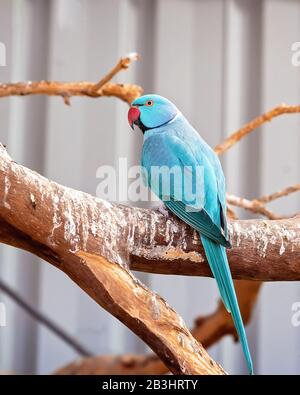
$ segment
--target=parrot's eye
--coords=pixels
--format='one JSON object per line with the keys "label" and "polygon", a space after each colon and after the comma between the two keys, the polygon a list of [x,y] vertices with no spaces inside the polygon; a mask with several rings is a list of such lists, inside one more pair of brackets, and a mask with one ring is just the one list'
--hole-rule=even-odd
{"label": "parrot's eye", "polygon": [[148,100],[145,104],[147,106],[153,106],[154,102],[152,100]]}

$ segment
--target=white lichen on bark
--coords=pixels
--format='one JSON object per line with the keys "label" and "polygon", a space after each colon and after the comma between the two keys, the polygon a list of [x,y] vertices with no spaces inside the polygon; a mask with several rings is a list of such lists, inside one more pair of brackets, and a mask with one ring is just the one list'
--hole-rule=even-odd
{"label": "white lichen on bark", "polygon": [[278,253],[280,256],[284,254],[287,248],[291,248],[291,252],[296,248],[300,248],[300,240],[295,231],[286,227],[284,223],[276,224],[271,221],[253,221],[253,224],[249,223],[247,227],[241,226],[239,222],[235,221],[229,225],[229,231],[231,235],[231,238],[235,240],[235,246],[243,248],[248,248],[250,240],[254,248],[260,257],[265,258],[268,252],[269,247],[279,246]]}

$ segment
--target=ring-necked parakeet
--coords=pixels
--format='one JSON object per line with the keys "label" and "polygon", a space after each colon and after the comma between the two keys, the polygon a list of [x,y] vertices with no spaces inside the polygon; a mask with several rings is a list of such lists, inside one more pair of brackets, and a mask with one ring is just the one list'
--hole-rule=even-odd
{"label": "ring-necked parakeet", "polygon": [[[147,184],[151,189],[164,203],[167,208],[182,220],[199,232],[206,256],[212,272],[216,280],[225,308],[231,313],[245,356],[249,373],[253,375],[253,366],[250,353],[226,254],[226,247],[230,247],[230,241],[227,233],[225,180],[221,165],[217,156],[210,146],[205,142],[171,101],[158,95],[144,95],[133,102],[128,113],[128,120],[131,127],[137,126],[142,132],[144,136],[144,141],[142,151],[141,165],[146,174]],[[156,170],[160,168],[177,169],[169,179]],[[186,194],[186,184],[189,188],[190,193]],[[178,176],[178,169],[183,171]]]}

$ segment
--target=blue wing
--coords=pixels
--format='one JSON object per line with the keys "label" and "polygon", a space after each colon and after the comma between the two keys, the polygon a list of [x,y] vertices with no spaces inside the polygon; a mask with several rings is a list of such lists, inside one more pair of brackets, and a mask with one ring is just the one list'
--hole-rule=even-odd
{"label": "blue wing", "polygon": [[[158,133],[148,138],[144,142],[142,158],[142,165],[147,174],[147,182],[152,191],[162,200],[169,209],[181,219],[192,227],[221,245],[229,246],[230,243],[220,225],[221,221],[216,224],[211,214],[219,210],[212,210],[212,195],[216,195],[217,189],[217,184],[212,166],[210,166],[206,157],[196,156],[178,137],[164,133]],[[173,179],[161,177],[161,173],[153,172],[154,167],[161,168],[172,168],[177,167],[184,176],[184,180],[180,183],[175,183]],[[199,192],[192,201],[185,198],[186,189],[183,187],[188,184],[193,186],[194,190]],[[202,171],[198,169],[203,169],[203,180],[199,181],[197,175]],[[171,181],[171,187],[164,184]],[[196,182],[198,182],[202,184],[196,188]],[[188,167],[190,171],[184,171]],[[206,187],[209,182],[210,188]],[[169,195],[164,192],[168,191]]]}
{"label": "blue wing", "polygon": [[225,234],[226,238],[228,238],[228,232],[226,212],[226,186],[225,179],[222,167],[218,157],[208,144],[199,136],[201,142],[202,150],[204,150],[206,155],[213,167],[215,175],[217,181],[217,185],[218,197],[220,209],[220,214],[221,226]]}

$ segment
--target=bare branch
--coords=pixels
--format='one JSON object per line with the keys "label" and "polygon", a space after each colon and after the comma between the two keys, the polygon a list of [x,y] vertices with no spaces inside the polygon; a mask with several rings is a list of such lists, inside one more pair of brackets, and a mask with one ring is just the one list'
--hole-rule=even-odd
{"label": "bare branch", "polygon": [[94,88],[96,84],[89,82],[67,82],[45,81],[38,82],[33,82],[0,84],[0,97],[4,97],[16,95],[20,96],[41,94],[57,96],[61,96],[67,103],[72,96],[84,96],[93,98],[114,96],[130,104],[136,97],[140,96],[142,92],[142,88],[136,85],[130,84],[122,84],[106,83],[103,87],[96,91]]}
{"label": "bare branch", "polygon": [[[266,122],[272,120],[273,118],[283,114],[300,113],[300,105],[289,105],[283,104],[276,107],[251,121],[247,123],[237,131],[233,133],[224,141],[215,147],[216,154],[220,155],[237,143],[243,138]],[[265,204],[279,198],[300,190],[300,184],[296,184],[296,185],[263,197],[259,199],[250,200],[230,194],[227,195],[227,201],[234,206],[240,207],[255,214],[259,214],[269,219],[280,219],[286,217],[275,213],[274,213],[265,207]],[[232,210],[232,217],[236,214]]]}
{"label": "bare branch", "polygon": [[65,104],[70,104],[70,98],[73,96],[84,96],[93,98],[114,96],[130,104],[134,99],[141,95],[143,91],[141,87],[133,84],[117,84],[108,82],[119,72],[124,69],[127,69],[132,61],[138,59],[138,55],[134,53],[121,59],[113,69],[103,78],[97,83],[83,81],[75,82],[42,81],[36,82],[32,82],[4,83],[0,84],[0,97],[14,96],[20,96],[42,94],[53,96],[61,96],[64,100]]}
{"label": "bare branch", "polygon": [[271,121],[275,117],[285,114],[300,113],[300,105],[290,105],[282,104],[278,106],[265,113],[246,124],[241,128],[237,131],[232,134],[223,142],[215,147],[215,152],[218,154],[224,153],[226,151],[250,133],[265,123]]}
{"label": "bare branch", "polygon": [[[203,317],[196,318],[195,327],[192,331],[192,333],[197,340],[201,342],[205,348],[207,348],[214,344],[226,335],[233,335],[236,341],[238,341],[236,330],[231,315],[229,315],[220,299],[217,310],[213,314]],[[244,325],[247,325],[250,321],[252,314],[262,283],[257,281],[235,280],[235,288]]]}
{"label": "bare branch", "polygon": [[120,60],[114,68],[105,76],[97,83],[93,86],[93,91],[97,92],[98,91],[107,83],[112,80],[112,79],[115,75],[119,73],[119,71],[128,69],[129,66],[132,61],[137,61],[140,57],[138,53],[133,52],[122,58]]}
{"label": "bare branch", "polygon": [[11,288],[0,279],[0,290],[7,295],[19,306],[28,314],[44,326],[72,348],[79,354],[83,356],[92,356],[92,353],[88,350],[73,337],[49,318],[41,312],[27,302]]}
{"label": "bare branch", "polygon": [[247,200],[249,199],[239,197],[231,194],[227,194],[227,202],[232,205],[238,207],[242,208],[256,214],[259,214],[273,220],[280,219],[285,218],[281,216],[274,213],[265,207],[265,205],[258,200]]}
{"label": "bare branch", "polygon": [[[126,375],[130,374],[134,375],[141,374],[166,374],[169,370],[157,356],[152,354],[144,355],[134,355],[130,354],[121,356],[100,356],[80,359],[56,370],[53,374],[64,375],[81,375],[85,374],[100,375],[111,374]],[[194,328],[192,331],[193,336],[206,348],[215,343],[226,335],[232,335],[237,339],[236,331],[231,317],[226,310],[221,302],[216,310],[213,314],[196,319]],[[255,304],[261,284],[260,282],[239,280],[241,281],[235,281],[235,286],[243,319],[245,325],[249,322],[251,317],[253,308]]]}
{"label": "bare branch", "polygon": [[268,203],[275,200],[289,195],[296,192],[300,191],[300,184],[295,184],[295,185],[287,187],[282,190],[269,195],[264,196],[258,199],[256,199],[256,201],[264,204],[264,203]]}

